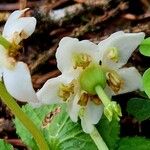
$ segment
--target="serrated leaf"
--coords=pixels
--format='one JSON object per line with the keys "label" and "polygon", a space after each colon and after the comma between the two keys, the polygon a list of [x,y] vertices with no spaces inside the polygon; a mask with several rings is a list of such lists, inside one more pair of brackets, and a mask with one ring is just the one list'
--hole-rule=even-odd
{"label": "serrated leaf", "polygon": [[115,149],[117,146],[117,144],[120,138],[119,136],[120,132],[120,126],[118,121],[117,121],[114,117],[110,123],[107,118],[103,115],[98,125],[98,130],[100,133],[102,137],[109,149],[110,150],[115,150]]}
{"label": "serrated leaf", "polygon": [[[49,145],[50,150],[77,150],[75,149],[82,150],[97,150],[97,148],[89,135],[84,133],[79,123],[73,123],[70,119],[68,115],[65,110],[67,110],[66,109],[65,105],[60,105],[44,106],[34,109],[31,106],[27,105],[22,108],[22,109],[34,122],[39,128],[43,133]],[[17,133],[21,138],[24,142],[26,144],[34,150],[37,150],[38,148],[35,141],[34,140],[29,132],[28,132],[17,118],[16,117],[14,122],[15,122]],[[49,124],[49,125],[44,128],[42,128],[42,123],[45,117],[49,112],[53,112],[56,111],[56,108],[60,108],[60,112],[54,115],[51,120]]]}
{"label": "serrated leaf", "polygon": [[143,75],[143,83],[145,92],[148,96],[149,98],[150,96],[150,68],[146,70]]}
{"label": "serrated leaf", "polygon": [[145,56],[150,56],[150,37],[145,39],[144,39],[140,45],[139,50],[140,48],[140,53],[144,55]]}
{"label": "serrated leaf", "polygon": [[12,145],[5,142],[4,140],[0,139],[0,149],[3,150],[13,150],[13,146]]}
{"label": "serrated leaf", "polygon": [[143,137],[125,137],[127,138],[122,138],[119,143],[119,146],[117,150],[150,150],[150,139],[147,139]]}
{"label": "serrated leaf", "polygon": [[148,99],[134,98],[132,99],[131,99],[128,101],[127,108],[128,113],[133,116],[139,121],[143,121],[150,118],[150,100]]}

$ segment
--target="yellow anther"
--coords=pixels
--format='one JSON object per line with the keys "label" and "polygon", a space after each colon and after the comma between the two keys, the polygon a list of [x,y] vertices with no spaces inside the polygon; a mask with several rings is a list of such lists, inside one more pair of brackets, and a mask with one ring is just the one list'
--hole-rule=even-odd
{"label": "yellow anther", "polygon": [[107,55],[107,58],[113,61],[114,62],[118,62],[119,60],[119,53],[117,48],[113,47],[108,49],[110,50],[109,51]]}
{"label": "yellow anther", "polygon": [[9,48],[8,50],[7,48],[8,56],[11,57],[16,58],[16,56],[18,56],[20,54],[19,49],[21,49],[21,46],[16,44],[16,43],[13,42]]}
{"label": "yellow anther", "polygon": [[107,72],[106,74],[107,82],[110,88],[116,93],[118,93],[121,88],[122,88],[124,84],[124,80],[122,79],[121,78],[117,73],[113,71],[114,72]]}
{"label": "yellow anther", "polygon": [[98,105],[102,104],[102,102],[97,95],[91,95],[90,98],[91,101],[95,103],[94,104]]}
{"label": "yellow anther", "polygon": [[71,95],[72,94],[74,94],[74,83],[72,82],[68,84],[67,85],[63,84],[60,85],[58,93],[58,96],[64,100],[62,101],[67,101],[68,99]]}
{"label": "yellow anther", "polygon": [[82,93],[80,98],[78,102],[79,105],[82,106],[86,106],[88,102],[89,96],[87,93]]}
{"label": "yellow anther", "polygon": [[80,98],[78,102],[79,105],[82,106],[86,106],[88,102],[88,100],[91,100],[94,104],[99,105],[102,103],[100,99],[99,99],[97,95],[93,95],[83,92],[85,93],[82,93]]}
{"label": "yellow anther", "polygon": [[74,69],[78,69],[76,68],[81,67],[83,69],[85,69],[88,65],[89,67],[89,63],[90,64],[92,60],[90,56],[88,54],[82,53],[78,53],[80,54],[74,54],[73,58],[74,64]]}

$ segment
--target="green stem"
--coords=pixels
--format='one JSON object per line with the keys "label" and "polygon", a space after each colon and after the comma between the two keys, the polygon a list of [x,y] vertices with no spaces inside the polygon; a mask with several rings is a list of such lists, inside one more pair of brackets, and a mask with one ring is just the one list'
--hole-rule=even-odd
{"label": "green stem", "polygon": [[0,36],[0,44],[3,45],[6,49],[10,49],[9,48],[11,45],[11,43],[5,39],[1,34]]}
{"label": "green stem", "polygon": [[105,106],[106,106],[111,102],[109,98],[106,94],[103,89],[100,85],[97,85],[95,88],[95,90],[98,96],[101,100],[104,105]]}
{"label": "green stem", "polygon": [[107,146],[103,140],[101,136],[95,127],[94,128],[94,129],[92,133],[90,135],[93,140],[95,143],[98,149],[99,150],[109,150]]}
{"label": "green stem", "polygon": [[4,103],[8,106],[13,113],[23,124],[30,132],[34,138],[37,143],[37,146],[38,144],[40,150],[49,150],[49,148],[46,142],[44,137],[41,132],[36,126],[21,109],[14,99],[13,99],[7,91],[5,87],[1,81],[0,83],[0,97]]}

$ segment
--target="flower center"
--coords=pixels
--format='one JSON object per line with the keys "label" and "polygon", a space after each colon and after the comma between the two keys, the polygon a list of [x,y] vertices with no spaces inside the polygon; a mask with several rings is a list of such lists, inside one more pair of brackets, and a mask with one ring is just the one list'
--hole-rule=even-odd
{"label": "flower center", "polygon": [[99,99],[97,95],[91,95],[87,93],[83,92],[85,93],[82,93],[80,98],[78,102],[79,105],[82,106],[86,106],[88,102],[88,100],[90,100],[96,104],[96,105],[100,105],[102,103],[100,99]]}
{"label": "flower center", "polygon": [[21,49],[21,46],[14,43],[12,43],[8,50],[8,56],[11,57],[16,58],[16,56],[18,56],[20,54],[19,49]]}
{"label": "flower center", "polygon": [[118,93],[121,88],[122,88],[124,84],[124,80],[122,79],[121,78],[115,71],[111,72],[107,72],[106,74],[107,82],[110,88],[116,93]]}
{"label": "flower center", "polygon": [[109,48],[109,53],[108,51],[107,58],[111,60],[112,60],[112,61],[117,63],[119,60],[119,52],[117,48],[113,47],[111,48]]}
{"label": "flower center", "polygon": [[82,67],[80,68],[85,69],[88,65],[89,67],[89,63],[90,64],[92,60],[91,56],[85,53],[81,53],[77,54],[74,54],[73,59],[74,63],[74,67],[73,65],[74,69],[77,69],[78,67]]}
{"label": "flower center", "polygon": [[59,87],[58,96],[64,100],[62,101],[67,101],[71,95],[72,94],[74,94],[74,85],[73,80],[71,83],[64,85],[66,84],[61,84]]}

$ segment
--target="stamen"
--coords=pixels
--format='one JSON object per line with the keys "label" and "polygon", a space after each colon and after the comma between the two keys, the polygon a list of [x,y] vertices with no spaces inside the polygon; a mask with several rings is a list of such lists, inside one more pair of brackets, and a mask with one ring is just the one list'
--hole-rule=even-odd
{"label": "stamen", "polygon": [[73,60],[74,62],[74,69],[78,69],[76,68],[81,67],[83,69],[85,69],[88,65],[89,67],[89,63],[90,64],[92,60],[90,56],[88,54],[82,53],[78,53],[80,54],[74,54]]}
{"label": "stamen", "polygon": [[92,95],[89,97],[91,98],[89,99],[97,105],[103,104],[102,103],[102,102],[97,95]]}
{"label": "stamen", "polygon": [[60,85],[58,93],[58,96],[64,100],[62,101],[67,101],[68,99],[71,95],[72,94],[74,94],[74,83],[72,82],[68,84],[67,85],[63,84]]}
{"label": "stamen", "polygon": [[122,79],[121,78],[116,72],[107,72],[106,74],[107,82],[110,88],[116,93],[118,93],[121,88],[122,88],[124,84],[124,80]]}
{"label": "stamen", "polygon": [[89,96],[87,93],[82,93],[80,98],[78,102],[79,105],[82,106],[86,106],[88,102]]}
{"label": "stamen", "polygon": [[82,106],[86,106],[88,102],[88,100],[90,100],[97,105],[100,105],[102,103],[100,99],[99,99],[97,95],[93,95],[83,92],[85,93],[82,93],[80,98],[78,102],[79,105]]}
{"label": "stamen", "polygon": [[114,62],[118,62],[119,60],[119,56],[118,49],[114,47],[110,48],[109,49],[109,53],[107,54],[107,58],[113,61]]}
{"label": "stamen", "polygon": [[20,54],[19,49],[21,49],[21,46],[19,45],[14,44],[16,43],[12,43],[11,47],[8,49],[8,56],[11,57],[16,58],[16,56],[18,56]]}

